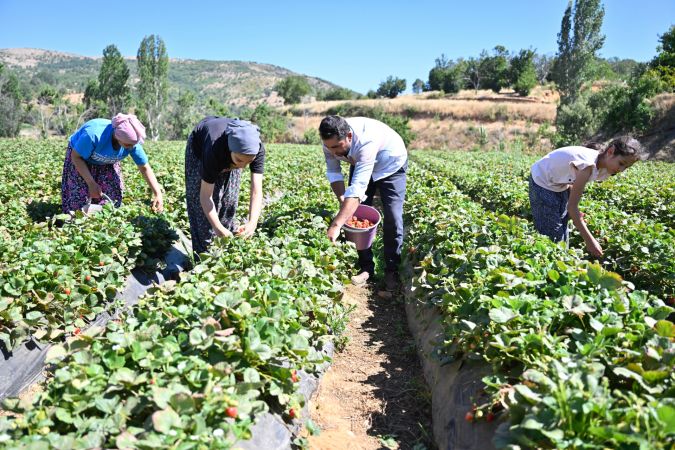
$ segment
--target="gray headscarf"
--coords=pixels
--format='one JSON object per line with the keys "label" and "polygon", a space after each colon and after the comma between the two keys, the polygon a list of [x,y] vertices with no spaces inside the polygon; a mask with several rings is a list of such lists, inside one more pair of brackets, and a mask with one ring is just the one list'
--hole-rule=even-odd
{"label": "gray headscarf", "polygon": [[228,127],[226,133],[228,140],[228,147],[231,152],[247,155],[257,155],[261,146],[260,131],[258,127],[250,122],[238,119],[234,119]]}

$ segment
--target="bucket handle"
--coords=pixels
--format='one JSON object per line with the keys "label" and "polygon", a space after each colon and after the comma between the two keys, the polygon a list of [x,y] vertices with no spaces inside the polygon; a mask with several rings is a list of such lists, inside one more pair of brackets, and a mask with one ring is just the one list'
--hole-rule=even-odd
{"label": "bucket handle", "polygon": [[[107,202],[110,202],[113,206],[114,208],[114,202],[107,194],[103,193],[102,194],[101,198]],[[87,203],[82,207],[82,211],[87,209],[91,206],[92,198],[93,197],[88,196],[87,199]]]}

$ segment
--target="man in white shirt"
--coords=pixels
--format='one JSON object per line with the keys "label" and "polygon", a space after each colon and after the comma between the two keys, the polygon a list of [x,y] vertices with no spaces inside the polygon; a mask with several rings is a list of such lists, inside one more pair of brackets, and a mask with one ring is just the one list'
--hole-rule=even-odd
{"label": "man in white shirt", "polygon": [[[383,208],[383,215],[385,270],[385,288],[391,291],[395,290],[398,284],[398,267],[400,262],[403,239],[403,206],[406,190],[407,152],[403,140],[395,131],[385,124],[373,119],[358,117],[345,119],[339,116],[327,116],[322,121],[319,128],[327,169],[327,177],[333,191],[340,202],[340,209],[327,231],[328,238],[335,243],[341,228],[354,213],[361,202],[367,205],[372,205],[375,190],[379,190]],[[360,273],[351,279],[356,284],[362,284],[374,276],[374,265],[372,249],[359,251]],[[350,185],[346,190],[340,166],[341,161],[349,162],[350,166]]]}

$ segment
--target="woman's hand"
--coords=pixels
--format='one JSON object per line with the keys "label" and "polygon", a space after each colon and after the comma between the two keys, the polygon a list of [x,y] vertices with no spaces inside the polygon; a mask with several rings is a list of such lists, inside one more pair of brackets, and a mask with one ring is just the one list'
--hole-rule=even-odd
{"label": "woman's hand", "polygon": [[220,237],[229,238],[233,237],[233,233],[229,230],[222,226],[217,229],[215,229],[215,232],[216,236]]}
{"label": "woman's hand", "polygon": [[603,250],[602,248],[595,238],[591,238],[587,243],[587,249],[589,253],[593,256],[598,258],[602,256],[603,256]]}
{"label": "woman's hand", "polygon": [[100,185],[99,185],[94,181],[90,182],[92,183],[88,183],[88,189],[89,197],[93,199],[95,198],[98,199],[102,197],[102,191]]}
{"label": "woman's hand", "polygon": [[152,196],[151,203],[151,207],[154,212],[159,213],[163,212],[163,196],[160,192]]}
{"label": "woman's hand", "polygon": [[248,222],[244,225],[239,227],[236,233],[238,237],[247,238],[248,238],[252,237],[257,227],[257,223]]}

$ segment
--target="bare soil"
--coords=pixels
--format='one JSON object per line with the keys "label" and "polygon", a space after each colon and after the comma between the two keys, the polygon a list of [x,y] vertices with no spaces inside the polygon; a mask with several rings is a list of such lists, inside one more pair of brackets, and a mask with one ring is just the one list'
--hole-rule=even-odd
{"label": "bare soil", "polygon": [[354,307],[346,333],[349,340],[344,350],[336,353],[331,367],[322,380],[317,393],[310,403],[311,420],[321,429],[319,436],[308,436],[310,449],[339,450],[398,448],[403,449],[417,449],[432,448],[430,398],[423,376],[413,340],[408,331],[405,312],[401,297],[381,298],[374,289],[349,285],[345,290],[344,301]]}

